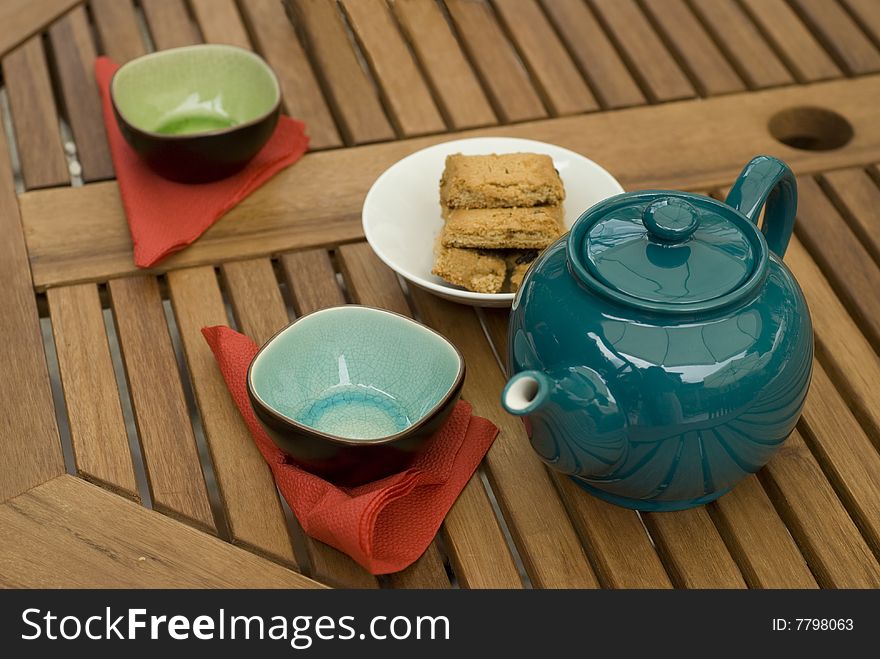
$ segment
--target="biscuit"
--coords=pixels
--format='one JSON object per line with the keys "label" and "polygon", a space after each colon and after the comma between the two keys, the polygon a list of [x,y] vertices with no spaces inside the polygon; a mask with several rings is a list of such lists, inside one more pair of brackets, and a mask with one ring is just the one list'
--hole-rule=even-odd
{"label": "biscuit", "polygon": [[503,256],[480,250],[449,248],[438,245],[432,273],[451,283],[479,293],[496,293],[500,292],[504,283],[506,274],[506,264]]}
{"label": "biscuit", "polygon": [[521,285],[525,275],[532,263],[539,255],[539,251],[535,249],[522,251],[518,250],[509,252],[505,258],[508,272],[510,292],[516,292]]}
{"label": "biscuit", "polygon": [[565,196],[562,182],[549,155],[514,152],[513,154],[468,156],[457,154],[447,156],[445,167],[440,183],[440,195],[441,205],[452,208],[476,208],[523,207],[560,204]]}
{"label": "biscuit", "polygon": [[560,206],[540,206],[523,208],[453,209],[444,212],[446,222],[442,235],[443,246],[450,247],[492,249],[544,249],[563,233],[562,220],[562,211]]}

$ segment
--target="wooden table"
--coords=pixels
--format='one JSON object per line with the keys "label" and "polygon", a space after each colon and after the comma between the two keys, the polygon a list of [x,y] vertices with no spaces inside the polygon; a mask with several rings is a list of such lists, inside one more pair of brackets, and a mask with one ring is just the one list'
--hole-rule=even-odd
{"label": "wooden table", "polygon": [[[0,20],[3,85],[0,101],[6,131],[0,131],[0,524],[0,586],[176,586],[523,587],[879,587],[880,583],[880,192],[880,3],[868,0],[382,0],[212,0],[38,0]],[[499,134],[536,138],[578,150],[608,167],[627,188],[668,187],[720,194],[752,155],[770,152],[788,161],[800,177],[800,220],[786,260],[807,294],[816,331],[817,357],[811,393],[799,428],[769,465],[713,505],[680,513],[640,514],[600,502],[548,471],[532,453],[520,423],[500,410],[506,315],[458,306],[402,286],[363,243],[359,211],[368,186],[385,167],[418,148],[456,136]],[[227,322],[261,342],[296,315],[347,302],[379,306],[414,316],[450,337],[464,353],[470,370],[463,396],[502,429],[493,448],[452,509],[433,545],[411,569],[376,580],[339,552],[304,536],[281,499],[222,382],[199,328]],[[287,113],[307,121],[314,151],[243,202],[192,246],[148,272],[136,269],[103,129],[91,63],[100,52],[122,62],[146,52],[200,41],[232,43],[259,51],[278,72]]]}

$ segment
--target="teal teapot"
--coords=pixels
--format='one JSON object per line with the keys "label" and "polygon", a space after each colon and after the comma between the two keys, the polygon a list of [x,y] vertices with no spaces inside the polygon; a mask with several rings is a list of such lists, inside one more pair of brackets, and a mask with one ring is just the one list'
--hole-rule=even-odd
{"label": "teal teapot", "polygon": [[[639,191],[609,198],[584,212],[569,232],[540,255],[528,272],[513,302],[509,326],[509,379],[502,394],[502,404],[509,413],[523,417],[534,450],[546,462],[601,499],[630,508],[651,511],[680,510],[713,501],[768,462],[794,428],[803,407],[812,371],[813,335],[807,303],[793,275],[782,261],[795,221],[797,195],[795,178],[786,163],[761,155],[747,164],[723,203],[704,196],[674,191]],[[756,225],[765,206],[763,231]]]}

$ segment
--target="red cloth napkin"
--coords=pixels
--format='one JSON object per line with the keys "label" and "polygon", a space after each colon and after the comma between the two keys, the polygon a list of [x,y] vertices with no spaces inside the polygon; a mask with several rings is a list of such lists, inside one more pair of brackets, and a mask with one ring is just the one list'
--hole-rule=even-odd
{"label": "red cloth napkin", "polygon": [[183,184],[164,179],[150,169],[127,143],[119,130],[113,111],[109,90],[111,78],[119,65],[103,55],[95,61],[95,74],[102,98],[104,121],[121,196],[133,241],[135,265],[144,268],[150,267],[168,255],[191,244],[218,219],[280,170],[296,162],[307,150],[308,142],[303,123],[282,115],[268,144],[240,172],[219,181],[202,184]]}
{"label": "red cloth napkin", "polygon": [[443,519],[496,437],[498,430],[489,420],[471,415],[471,405],[460,400],[445,424],[424,446],[407,469],[379,480],[355,487],[339,487],[295,465],[271,440],[260,425],[249,404],[246,388],[247,368],[259,349],[249,338],[223,326],[203,328],[202,333],[213,351],[227,385],[260,451],[271,469],[279,489],[307,534],[347,554],[373,574],[386,574],[404,569],[420,557],[434,537]]}

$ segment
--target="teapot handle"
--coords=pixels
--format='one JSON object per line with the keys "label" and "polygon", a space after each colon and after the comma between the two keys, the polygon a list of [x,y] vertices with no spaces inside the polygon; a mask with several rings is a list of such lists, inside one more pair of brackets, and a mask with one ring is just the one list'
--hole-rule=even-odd
{"label": "teapot handle", "polygon": [[742,213],[753,222],[757,223],[761,209],[766,204],[763,231],[769,247],[776,255],[782,258],[788,246],[793,230],[797,208],[797,184],[793,172],[783,161],[770,156],[762,155],[754,158],[746,165],[735,182],[726,199],[726,203]]}

